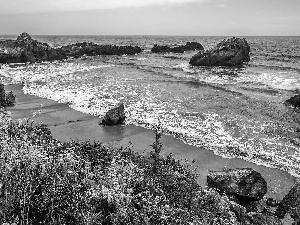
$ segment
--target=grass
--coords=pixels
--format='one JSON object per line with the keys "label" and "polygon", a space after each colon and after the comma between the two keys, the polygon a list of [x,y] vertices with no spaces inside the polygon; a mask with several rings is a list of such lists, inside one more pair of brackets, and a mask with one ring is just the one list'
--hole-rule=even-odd
{"label": "grass", "polygon": [[159,155],[163,147],[160,141],[160,129],[155,130],[156,139],[153,145],[154,153],[149,155],[142,155],[132,151],[131,146],[118,149],[96,142],[92,143],[74,141],[66,143],[62,143],[52,138],[50,130],[44,124],[34,124],[28,120],[18,121],[12,121],[3,110],[0,115],[0,224],[84,224],[88,225],[99,224],[203,224],[238,224],[238,218],[233,207],[240,207],[226,197],[213,190],[201,188],[196,182],[197,174],[187,165],[181,163],[170,155],[164,158]]}

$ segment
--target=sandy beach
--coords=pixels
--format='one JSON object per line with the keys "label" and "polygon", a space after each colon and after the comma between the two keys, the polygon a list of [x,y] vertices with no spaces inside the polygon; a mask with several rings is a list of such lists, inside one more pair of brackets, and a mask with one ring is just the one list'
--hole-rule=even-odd
{"label": "sandy beach", "polygon": [[[142,152],[148,152],[152,150],[151,145],[154,141],[154,135],[153,131],[132,125],[126,126],[119,126],[111,127],[98,125],[99,118],[76,111],[72,109],[67,105],[58,103],[54,101],[24,94],[20,85],[5,85],[5,91],[12,91],[16,96],[16,105],[6,109],[11,112],[11,117],[16,120],[26,118],[33,120],[37,123],[42,122],[49,126],[54,138],[64,142],[71,140],[93,140],[111,144],[115,146],[128,146],[129,142],[132,142],[134,151]],[[268,184],[268,190],[267,197],[272,197],[280,201],[297,179],[286,172],[276,169],[269,168],[251,163],[241,159],[227,159],[214,155],[213,152],[205,149],[187,145],[171,136],[163,135],[162,139],[163,145],[162,155],[167,155],[171,153],[177,158],[181,160],[185,160],[197,168],[199,175],[198,181],[200,185],[205,186],[206,180],[206,176],[209,170],[221,170],[225,168],[242,168],[249,167],[254,169],[262,174]]]}

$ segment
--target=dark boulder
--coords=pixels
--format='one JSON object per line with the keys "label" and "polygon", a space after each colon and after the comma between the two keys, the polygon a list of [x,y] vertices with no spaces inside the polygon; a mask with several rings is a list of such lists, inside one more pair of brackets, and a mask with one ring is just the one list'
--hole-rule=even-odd
{"label": "dark boulder", "polygon": [[296,183],[289,192],[283,199],[279,204],[279,205],[276,211],[276,216],[281,219],[283,219],[288,212],[290,215],[294,220],[294,221],[299,223],[300,225],[300,183]]}
{"label": "dark boulder", "polygon": [[171,52],[176,53],[184,53],[186,51],[200,50],[204,50],[203,46],[199,43],[195,42],[188,42],[184,45],[182,45],[173,47],[165,46],[167,45],[162,46],[155,44],[151,50],[154,53],[167,53]]}
{"label": "dark boulder", "polygon": [[102,120],[101,125],[106,125],[110,126],[122,124],[125,120],[126,118],[124,110],[124,104],[122,103],[116,107],[108,111]]}
{"label": "dark boulder", "polygon": [[296,95],[285,101],[285,103],[291,105],[295,107],[300,108],[300,94]]}
{"label": "dark boulder", "polygon": [[250,62],[250,47],[245,39],[237,38],[233,38],[221,41],[216,47],[206,51],[201,51],[199,52],[191,58],[189,63],[194,66],[237,66],[241,65],[245,62]]}
{"label": "dark boulder", "polygon": [[210,171],[207,177],[207,183],[208,187],[214,188],[229,195],[235,195],[239,200],[246,201],[251,201],[260,200],[266,194],[267,190],[267,184],[261,174],[257,172],[250,168],[244,168],[240,169],[230,169],[222,171]]}

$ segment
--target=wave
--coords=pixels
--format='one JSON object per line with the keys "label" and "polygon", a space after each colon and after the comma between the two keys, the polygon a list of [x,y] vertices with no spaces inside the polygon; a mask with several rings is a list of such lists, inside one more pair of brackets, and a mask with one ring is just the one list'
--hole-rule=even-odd
{"label": "wave", "polygon": [[[238,157],[258,164],[281,169],[300,177],[300,149],[276,131],[280,129],[285,130],[289,127],[278,128],[278,124],[268,120],[261,121],[254,117],[250,118],[243,115],[239,115],[232,110],[232,102],[244,100],[243,106],[250,102],[240,92],[231,90],[227,87],[233,84],[247,85],[252,84],[263,84],[263,87],[274,86],[276,91],[279,87],[291,86],[292,78],[284,83],[291,74],[281,73],[277,74],[263,73],[249,74],[243,69],[228,69],[230,73],[226,74],[227,68],[204,69],[200,68],[190,68],[187,63],[172,65],[143,65],[131,64],[124,69],[113,64],[102,64],[98,62],[94,64],[66,62],[62,63],[24,66],[17,68],[8,68],[3,70],[6,74],[17,81],[25,81],[24,93],[31,94],[68,104],[73,109],[86,113],[98,116],[102,116],[121,101],[125,102],[127,119],[126,124],[132,124],[148,128],[160,123],[165,133],[183,141],[187,144],[205,148],[217,154],[227,158]],[[210,109],[202,112],[201,104],[209,104],[215,101],[224,101],[229,101],[215,106],[214,111],[210,110],[213,106],[207,107]],[[223,106],[233,114],[224,115],[219,112]],[[208,100],[214,94],[218,94],[221,98]],[[142,73],[130,69],[131,67],[146,71]],[[256,109],[255,104],[249,111]],[[149,73],[156,76],[150,77]],[[205,87],[197,89],[193,87]],[[193,97],[193,94],[199,97]]]}

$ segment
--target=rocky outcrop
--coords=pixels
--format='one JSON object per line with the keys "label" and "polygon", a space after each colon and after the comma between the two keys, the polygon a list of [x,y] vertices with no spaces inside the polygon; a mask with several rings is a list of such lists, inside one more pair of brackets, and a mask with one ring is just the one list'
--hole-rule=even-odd
{"label": "rocky outcrop", "polygon": [[206,51],[201,51],[199,52],[191,58],[189,63],[194,66],[239,66],[246,62],[250,61],[250,47],[245,39],[237,38],[233,38],[221,41],[216,47]]}
{"label": "rocky outcrop", "polygon": [[208,187],[214,188],[228,195],[233,195],[242,200],[247,200],[251,201],[260,200],[266,194],[267,190],[267,184],[261,174],[257,172],[250,168],[245,168],[241,169],[230,169],[222,171],[210,171],[207,177],[207,183]]}
{"label": "rocky outcrop", "polygon": [[283,199],[279,204],[279,205],[276,211],[276,216],[281,219],[283,219],[288,212],[290,215],[294,220],[298,224],[300,224],[300,183],[296,183],[289,192]]}
{"label": "rocky outcrop", "polygon": [[286,104],[291,105],[295,107],[300,108],[300,94],[296,95],[285,101]]}
{"label": "rocky outcrop", "polygon": [[151,50],[154,53],[167,53],[171,52],[176,53],[184,53],[186,51],[200,50],[204,50],[203,46],[199,43],[195,42],[188,42],[184,45],[183,45],[172,47],[166,46],[162,46],[155,44]]}
{"label": "rocky outcrop", "polygon": [[59,49],[64,55],[73,57],[77,58],[82,56],[85,55],[89,56],[102,55],[133,55],[142,52],[141,48],[137,46],[125,46],[105,45],[99,45],[91,42],[87,43],[88,42],[81,42],[83,43],[79,43],[63,46]]}
{"label": "rocky outcrop", "polygon": [[85,55],[89,56],[102,55],[132,55],[140,53],[143,50],[137,46],[126,46],[104,45],[100,45],[93,43],[86,43],[88,42],[79,43],[63,46],[59,48],[54,48],[50,47],[47,43],[43,43],[39,42],[26,33],[22,33],[22,34],[18,36],[16,40],[6,40],[0,41],[0,63],[13,63],[28,62],[47,61],[60,60],[65,59],[68,57],[75,57],[77,58]]}
{"label": "rocky outcrop", "polygon": [[151,50],[151,52],[156,53],[169,53],[171,50],[172,49],[168,46],[162,46],[155,44]]}
{"label": "rocky outcrop", "polygon": [[122,124],[125,120],[126,118],[124,110],[124,104],[122,103],[116,107],[108,111],[102,120],[99,124],[102,125],[106,125],[110,126]]}
{"label": "rocky outcrop", "polygon": [[40,42],[31,38],[31,36],[26,33],[22,33],[22,34],[18,36],[16,40],[6,40],[0,41],[0,63],[8,63],[31,62],[44,61],[59,60],[66,57],[58,50],[51,48],[48,44]]}

